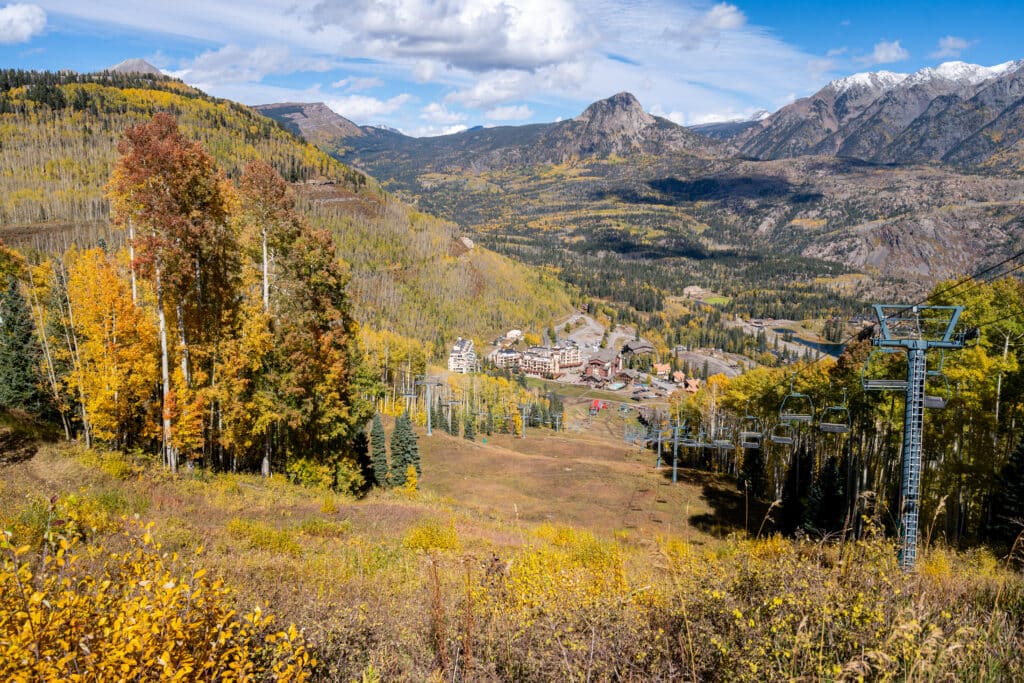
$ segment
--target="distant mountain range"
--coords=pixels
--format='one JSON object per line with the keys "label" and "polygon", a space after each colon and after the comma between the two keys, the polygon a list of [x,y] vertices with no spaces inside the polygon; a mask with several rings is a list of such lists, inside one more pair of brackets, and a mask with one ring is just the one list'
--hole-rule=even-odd
{"label": "distant mountain range", "polygon": [[810,97],[800,99],[761,121],[738,130],[727,138],[741,155],[758,159],[776,159],[807,155],[827,155],[888,164],[943,162],[961,166],[1020,171],[1024,133],[1024,60],[986,67],[958,62],[949,62],[911,74],[879,72],[857,74],[832,82]]}
{"label": "distant mountain range", "polygon": [[[1024,193],[1024,65],[1023,61],[988,67],[952,62],[911,74],[876,72],[842,78],[760,120],[727,122],[687,128],[647,113],[633,95],[624,92],[593,104],[574,119],[554,123],[472,129],[451,135],[418,139],[373,126],[359,126],[317,105],[265,105],[259,110],[314,141],[327,130],[337,131],[318,143],[345,162],[367,172],[428,211],[452,219],[491,246],[536,264],[558,260],[563,275],[579,267],[578,254],[616,254],[627,262],[643,260],[642,272],[670,292],[674,282],[735,276],[755,287],[766,272],[784,289],[786,280],[812,282],[812,273],[834,278],[836,265],[845,271],[837,286],[869,296],[918,292],[941,278],[965,274],[991,257],[1022,245],[1024,225],[1019,209]],[[712,265],[727,257],[733,266]]]}
{"label": "distant mountain range", "polygon": [[[318,103],[301,105],[295,103],[260,105],[255,108],[312,141],[337,147],[343,158],[354,164],[377,169],[390,158],[397,156],[416,169],[443,172],[477,170],[564,163],[574,159],[642,154],[653,155],[683,153],[709,157],[721,156],[720,143],[667,120],[647,113],[632,94],[624,92],[592,104],[576,118],[553,123],[517,126],[477,127],[456,134],[434,137],[414,138],[390,129],[371,126],[359,126]],[[397,170],[390,167],[383,172],[385,176]]]}
{"label": "distant mountain range", "polygon": [[658,155],[681,152],[710,158],[735,155],[762,160],[822,155],[886,164],[944,163],[995,170],[1024,170],[1024,59],[989,67],[951,61],[910,74],[882,71],[857,74],[828,83],[824,88],[769,115],[761,113],[752,120],[706,124],[686,128],[647,113],[630,93],[622,93],[593,104],[577,118],[556,123],[471,129],[457,134],[432,138],[411,138],[393,130],[357,125],[319,105],[276,104],[256,107],[319,144],[328,138],[344,148],[352,161],[366,158],[371,166],[383,154],[398,153],[435,170],[500,167],[564,162],[568,159],[637,153]]}

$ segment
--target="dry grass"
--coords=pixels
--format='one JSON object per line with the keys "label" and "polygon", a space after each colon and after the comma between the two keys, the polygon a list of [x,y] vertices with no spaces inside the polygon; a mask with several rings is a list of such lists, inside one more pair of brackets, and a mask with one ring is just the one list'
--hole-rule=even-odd
{"label": "dry grass", "polygon": [[771,539],[756,541],[710,536],[691,524],[691,518],[716,518],[716,498],[732,495],[722,478],[688,471],[677,486],[653,469],[653,456],[593,435],[536,431],[522,439],[495,435],[485,445],[442,435],[421,439],[424,475],[420,493],[377,492],[358,502],[292,486],[278,478],[195,473],[173,478],[154,468],[127,481],[113,476],[125,468],[67,449],[45,448],[34,460],[0,470],[0,525],[24,534],[31,530],[31,501],[54,493],[102,503],[89,510],[105,515],[103,505],[140,508],[165,548],[189,555],[202,545],[204,566],[234,587],[239,612],[266,603],[282,624],[297,623],[318,661],[315,677],[322,680],[587,680],[922,680],[1019,680],[1023,674],[1017,653],[1024,644],[1024,582],[983,551],[964,555],[940,548],[922,552],[921,571],[907,576],[896,569],[892,545],[882,538],[839,546]]}

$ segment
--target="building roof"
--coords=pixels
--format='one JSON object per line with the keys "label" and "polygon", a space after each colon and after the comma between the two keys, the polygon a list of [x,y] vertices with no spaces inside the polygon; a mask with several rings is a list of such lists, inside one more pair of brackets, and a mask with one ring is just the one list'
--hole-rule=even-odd
{"label": "building roof", "polygon": [[655,353],[655,348],[651,343],[645,340],[630,340],[625,343],[622,348],[622,353],[626,354]]}
{"label": "building roof", "polygon": [[464,339],[460,337],[452,347],[452,353],[458,354],[471,352],[473,348],[473,341],[470,339]]}

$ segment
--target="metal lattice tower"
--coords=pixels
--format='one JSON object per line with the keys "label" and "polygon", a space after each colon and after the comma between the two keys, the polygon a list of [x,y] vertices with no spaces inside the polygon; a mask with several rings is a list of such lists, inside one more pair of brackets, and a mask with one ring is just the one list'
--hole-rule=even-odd
{"label": "metal lattice tower", "polygon": [[904,388],[906,397],[902,454],[901,523],[900,527],[901,547],[899,559],[902,568],[907,571],[915,566],[916,561],[919,520],[920,487],[925,399],[925,384],[928,373],[926,363],[927,351],[931,349],[961,349],[964,345],[964,335],[954,336],[953,332],[963,311],[963,306],[912,306],[874,304],[874,308],[878,321],[879,335],[871,340],[873,345],[885,349],[905,349],[907,357],[907,374],[905,383],[899,380],[879,380],[865,381],[865,388],[883,390]]}

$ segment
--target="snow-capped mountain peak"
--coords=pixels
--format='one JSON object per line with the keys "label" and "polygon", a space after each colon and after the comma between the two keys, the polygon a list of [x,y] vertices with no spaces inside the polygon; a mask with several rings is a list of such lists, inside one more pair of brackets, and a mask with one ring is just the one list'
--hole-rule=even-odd
{"label": "snow-capped mountain peak", "polygon": [[858,73],[832,81],[828,85],[837,95],[842,94],[852,89],[868,89],[884,91],[894,87],[908,78],[908,74],[885,71],[867,72]]}
{"label": "snow-capped mountain peak", "polygon": [[913,74],[906,82],[908,86],[936,79],[943,79],[968,85],[977,85],[987,80],[1000,76],[1024,65],[1024,61],[1011,61],[989,67],[957,61],[943,62],[935,67],[926,67]]}

